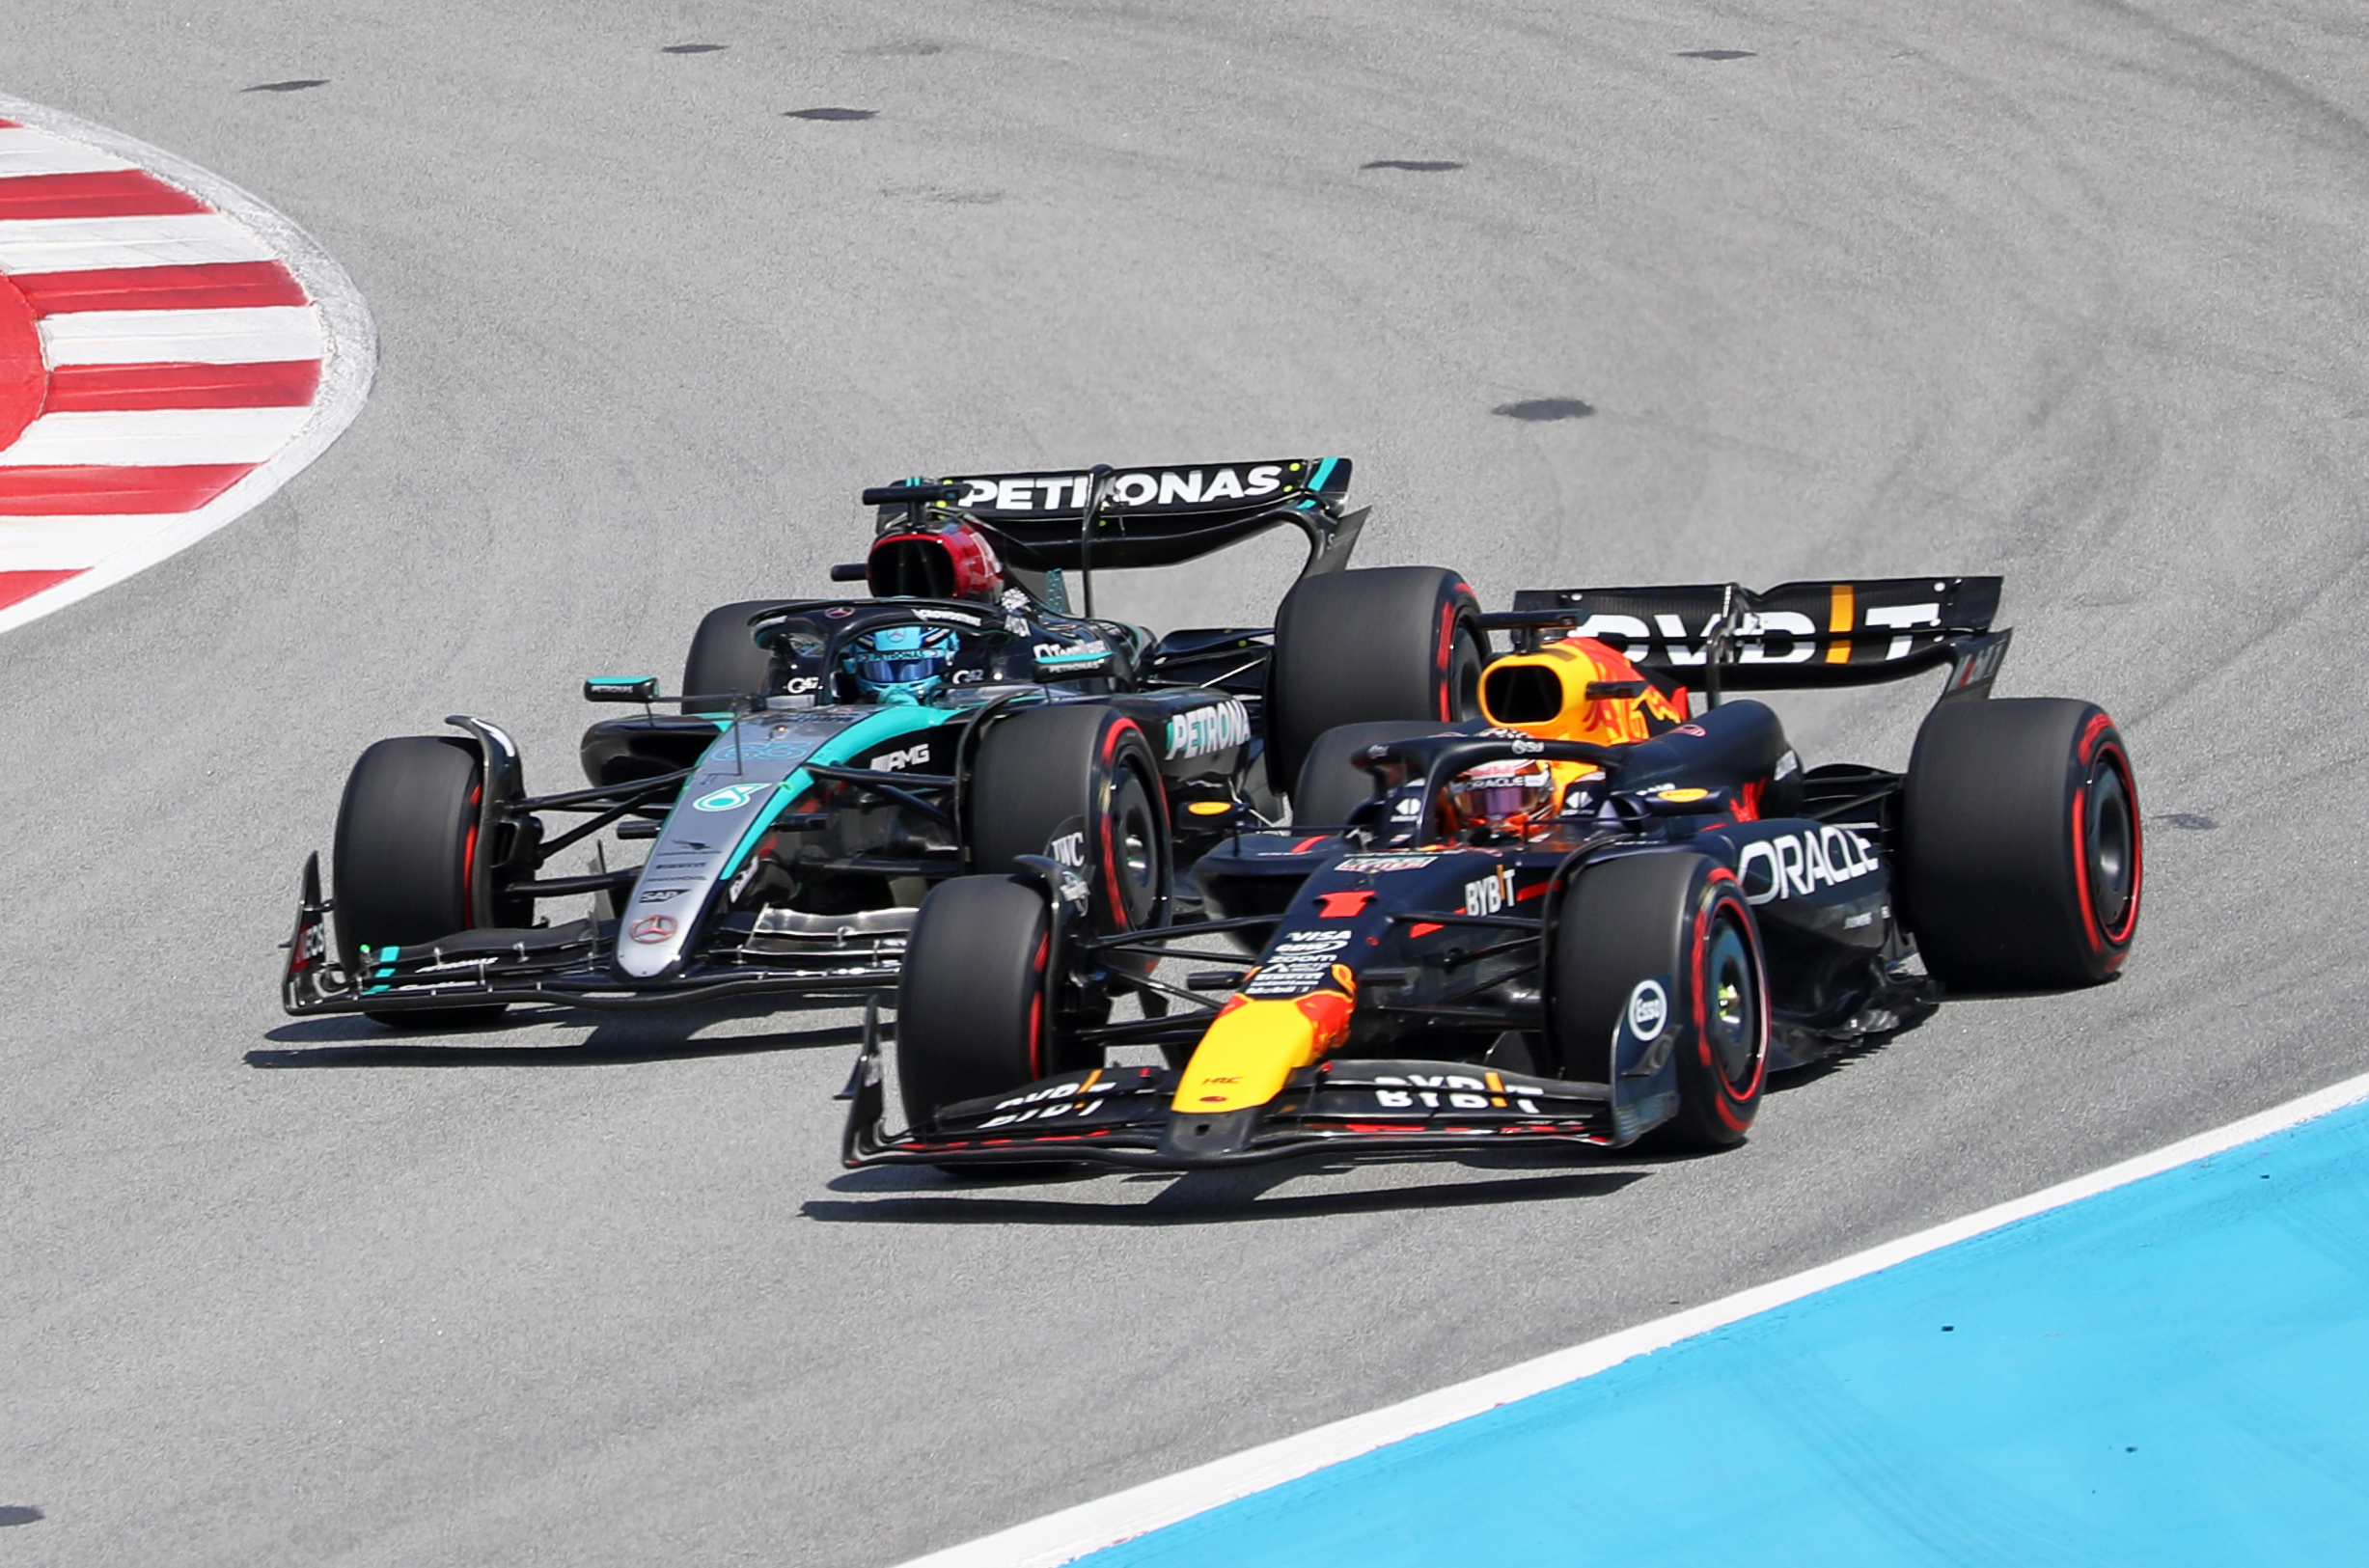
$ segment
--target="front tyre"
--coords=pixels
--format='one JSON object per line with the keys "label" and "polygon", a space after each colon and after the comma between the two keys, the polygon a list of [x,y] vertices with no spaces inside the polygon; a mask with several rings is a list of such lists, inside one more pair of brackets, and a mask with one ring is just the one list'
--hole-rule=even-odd
{"label": "front tyre", "polygon": [[1955,990],[2023,990],[2080,986],[2104,980],[2123,964],[2135,936],[2143,876],[2141,831],[2132,766],[2112,719],[2092,703],[2063,699],[1970,699],[1942,702],[1923,720],[1906,777],[1901,812],[1904,912],[1929,973]]}
{"label": "front tyre", "polygon": [[[366,975],[365,951],[427,944],[469,927],[484,769],[476,748],[466,741],[440,736],[408,736],[379,741],[364,752],[349,775],[337,820],[332,861],[333,917],[341,958],[348,974]],[[463,1027],[489,1021],[503,1013],[504,1004],[481,1006],[368,1013],[376,1021],[397,1027]]]}
{"label": "front tyre", "polygon": [[[1552,1032],[1566,1078],[1616,1086],[1613,1043],[1639,994],[1659,986],[1660,1029],[1676,1033],[1668,1048],[1674,1058],[1679,1098],[1678,1113],[1649,1137],[1653,1146],[1706,1151],[1741,1143],[1754,1119],[1766,1082],[1770,1023],[1765,966],[1756,925],[1733,873],[1702,855],[1674,850],[1625,856],[1584,868],[1556,916],[1553,958]],[[1651,1018],[1657,1009],[1649,1004],[1636,1015]]]}
{"label": "front tyre", "polygon": [[[1029,708],[998,721],[982,739],[966,794],[974,867],[980,873],[1009,872],[1023,856],[1047,856],[1079,867],[1089,884],[1089,922],[1100,931],[1141,930],[1167,923],[1173,868],[1167,806],[1153,751],[1137,722],[1101,703],[1082,702]],[[1073,832],[1080,836],[1074,844],[1056,842]]]}
{"label": "front tyre", "polygon": [[1051,912],[1042,894],[1018,878],[968,875],[940,883],[923,898],[911,932],[899,980],[895,1052],[901,1099],[909,1125],[925,1125],[949,1105],[1014,1090],[1055,1071],[1051,1038]]}
{"label": "front tyre", "polygon": [[1323,732],[1337,726],[1383,721],[1428,721],[1445,725],[1478,715],[1478,680],[1486,656],[1476,597],[1459,575],[1443,567],[1414,566],[1345,570],[1300,580],[1277,612],[1266,720],[1269,779],[1280,793],[1297,783],[1304,760]]}

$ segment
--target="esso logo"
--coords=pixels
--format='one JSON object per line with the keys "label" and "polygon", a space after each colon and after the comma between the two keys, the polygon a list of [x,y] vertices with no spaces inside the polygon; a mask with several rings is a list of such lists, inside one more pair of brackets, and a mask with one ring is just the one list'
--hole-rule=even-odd
{"label": "esso logo", "polygon": [[1639,1040],[1650,1042],[1661,1035],[1668,1019],[1668,1003],[1666,990],[1658,980],[1647,979],[1636,986],[1627,1002],[1626,1016],[1630,1031]]}

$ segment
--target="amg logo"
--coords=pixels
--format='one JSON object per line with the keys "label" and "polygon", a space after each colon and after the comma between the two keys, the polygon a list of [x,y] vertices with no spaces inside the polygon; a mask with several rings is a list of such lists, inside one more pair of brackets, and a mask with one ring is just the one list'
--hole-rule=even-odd
{"label": "amg logo", "polygon": [[1737,873],[1748,902],[1757,905],[1784,897],[1806,897],[1819,887],[1834,887],[1865,876],[1881,868],[1871,849],[1858,833],[1830,825],[1817,831],[1782,835],[1746,844],[1738,855]]}
{"label": "amg logo", "polygon": [[1171,719],[1166,726],[1166,756],[1171,759],[1199,757],[1248,744],[1252,737],[1251,725],[1246,705],[1238,701],[1229,701],[1216,705],[1194,709]]}
{"label": "amg logo", "polygon": [[927,740],[906,749],[874,756],[870,764],[874,771],[898,771],[928,760],[931,749]]}

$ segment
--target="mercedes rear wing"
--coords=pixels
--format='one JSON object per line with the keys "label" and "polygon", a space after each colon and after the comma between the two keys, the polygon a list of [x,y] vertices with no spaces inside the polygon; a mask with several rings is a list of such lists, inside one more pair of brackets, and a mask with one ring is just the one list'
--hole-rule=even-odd
{"label": "mercedes rear wing", "polygon": [[1033,572],[1157,567],[1184,564],[1283,524],[1299,528],[1310,542],[1302,576],[1336,570],[1346,563],[1368,511],[1341,509],[1352,468],[1350,459],[1328,457],[1223,463],[953,476],[866,489],[863,503],[879,508],[879,533],[927,530],[960,518],[982,530],[1008,563]]}
{"label": "mercedes rear wing", "polygon": [[2010,628],[1993,628],[2003,579],[1994,575],[1787,583],[1759,592],[1733,584],[1521,591],[1511,612],[1483,616],[1483,627],[1511,632],[1518,648],[1532,649],[1549,631],[1599,639],[1655,674],[1700,683],[1715,701],[1721,692],[1853,686],[1894,680],[1926,670],[1949,667],[1943,696],[1986,696],[2011,638]]}

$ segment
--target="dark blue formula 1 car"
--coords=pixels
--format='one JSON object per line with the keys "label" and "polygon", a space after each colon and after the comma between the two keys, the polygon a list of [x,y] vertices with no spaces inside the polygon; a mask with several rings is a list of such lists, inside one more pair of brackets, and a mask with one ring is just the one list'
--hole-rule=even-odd
{"label": "dark blue formula 1 car", "polygon": [[[1239,833],[1198,861],[1207,919],[1148,932],[1097,930],[1047,867],[947,882],[923,905],[899,992],[895,1063],[908,1129],[888,1132],[881,1051],[868,1042],[852,1085],[845,1159],[961,1167],[1084,1160],[1168,1169],[1241,1164],[1315,1151],[1395,1153],[1532,1144],[1726,1146],[1746,1136],[1769,1074],[1913,1024],[1949,989],[2043,989],[2098,982],[2122,965],[2138,921],[2142,850],[2132,764],[2109,717],[2080,701],[1989,698],[2010,634],[1994,629],[1997,578],[1795,584],[1756,595],[1729,586],[1527,593],[1482,627],[1511,634],[1518,651],[1486,667],[1478,720],[1459,725],[1368,722],[1333,730],[1309,746],[1294,795],[1299,826]],[[1923,669],[1947,672],[1904,774],[1844,763],[1805,769],[1771,707],[1736,692],[1893,679]],[[1122,1045],[1157,1045],[1165,1064],[1111,1065]],[[1140,997],[1142,1017],[1113,1019],[1112,997]],[[1715,701],[1697,713],[1685,680]]]}

